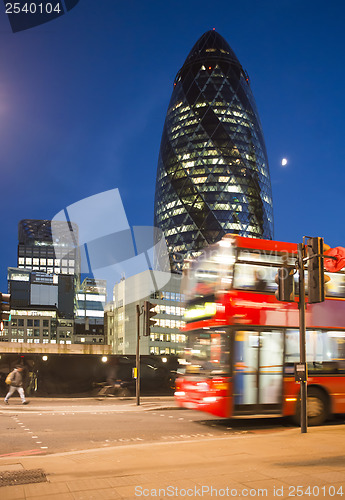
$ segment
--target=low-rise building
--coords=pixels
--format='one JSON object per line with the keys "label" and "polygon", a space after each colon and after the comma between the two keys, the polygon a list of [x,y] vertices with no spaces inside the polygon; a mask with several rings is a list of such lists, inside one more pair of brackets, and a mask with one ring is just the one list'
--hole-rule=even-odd
{"label": "low-rise building", "polygon": [[[143,327],[144,315],[140,314],[140,354],[177,355],[183,352],[185,341],[185,335],[179,330],[183,325],[182,317],[184,312],[183,303],[183,297],[180,290],[181,276],[172,274],[168,282],[159,291],[155,290],[151,271],[147,270],[129,278],[123,279],[114,286],[113,302],[106,305],[105,312],[105,332],[106,342],[111,345],[114,354],[135,354],[137,342],[137,304],[143,312],[144,301],[147,300],[154,304],[157,314],[154,318],[157,322],[151,329],[150,337],[143,336]],[[134,301],[130,299],[135,296],[141,298]]]}
{"label": "low-rise building", "polygon": [[8,321],[4,321],[4,328],[0,333],[0,341],[5,342],[36,344],[40,343],[65,344],[71,344],[73,340],[73,319],[65,319],[59,317],[58,309],[54,306],[28,306],[22,309],[18,308],[11,309],[11,319]]}

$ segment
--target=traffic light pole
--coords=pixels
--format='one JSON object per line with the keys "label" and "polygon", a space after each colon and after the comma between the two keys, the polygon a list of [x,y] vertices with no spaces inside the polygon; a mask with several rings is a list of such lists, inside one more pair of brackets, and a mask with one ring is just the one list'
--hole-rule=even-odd
{"label": "traffic light pole", "polygon": [[140,315],[142,314],[140,310],[140,307],[137,303],[136,307],[137,317],[137,335],[136,356],[136,405],[140,405]]}
{"label": "traffic light pole", "polygon": [[[299,278],[299,319],[300,341],[300,363],[306,368],[306,335],[305,306],[305,285],[304,260],[304,251],[305,245],[301,243],[298,246],[298,256]],[[301,433],[307,433],[307,382],[306,378],[300,382],[301,386]]]}
{"label": "traffic light pole", "polygon": [[[305,283],[305,263],[308,262],[308,306],[325,301],[325,291],[324,286],[330,278],[324,275],[324,270],[331,272],[335,272],[345,267],[345,248],[339,247],[334,249],[326,248],[326,252],[324,255],[324,242],[322,237],[309,237],[303,236],[303,243],[298,244],[297,262],[296,264],[299,274],[299,299],[298,303],[299,311],[299,329],[300,359],[299,363],[295,363],[295,381],[300,383],[300,417],[301,433],[307,433],[307,377],[308,379],[306,356],[306,316]],[[278,285],[275,295],[278,301],[289,302],[294,302],[294,286],[293,271],[291,267],[287,265],[289,260],[282,255],[282,266],[279,267],[275,280]]]}

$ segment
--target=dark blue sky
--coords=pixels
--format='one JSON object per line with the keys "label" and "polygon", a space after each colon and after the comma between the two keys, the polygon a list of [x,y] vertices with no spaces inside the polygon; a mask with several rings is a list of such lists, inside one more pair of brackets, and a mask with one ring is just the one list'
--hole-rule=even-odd
{"label": "dark blue sky", "polygon": [[[7,267],[17,265],[17,223],[22,218],[49,219],[67,206],[89,196],[113,188],[119,188],[130,225],[152,225],[156,169],[162,130],[175,76],[195,42],[205,31],[214,28],[226,39],[249,74],[252,88],[261,119],[268,153],[273,193],[275,224],[275,239],[299,242],[304,235],[323,236],[330,246],[345,245],[343,214],[345,177],[344,154],[345,4],[340,0],[327,3],[316,0],[249,0],[245,2],[223,0],[211,2],[202,0],[149,1],[81,0],[75,8],[57,20],[29,30],[13,34],[2,4],[0,12],[0,108],[1,216],[0,279],[1,290],[5,291]],[[288,166],[281,167],[282,157],[288,158]]]}

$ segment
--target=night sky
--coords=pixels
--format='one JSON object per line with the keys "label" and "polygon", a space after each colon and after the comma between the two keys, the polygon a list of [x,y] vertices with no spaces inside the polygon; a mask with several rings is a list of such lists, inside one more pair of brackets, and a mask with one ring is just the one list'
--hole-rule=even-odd
{"label": "night sky", "polygon": [[[262,124],[268,153],[273,193],[275,240],[301,242],[303,235],[320,236],[331,246],[345,246],[344,202],[345,32],[344,26],[345,4],[342,0],[327,2],[303,0],[251,0],[244,2],[228,0],[215,1],[193,0],[157,1],[80,0],[78,5],[61,18],[28,30],[13,34],[2,3],[0,7],[0,124],[1,204],[0,291],[6,291],[7,267],[17,264],[18,221],[24,218],[49,219],[69,205],[87,197],[114,188],[119,188],[130,225],[152,225],[156,170],[162,130],[175,76],[195,42],[205,31],[214,28],[226,39],[249,75]],[[289,164],[282,166],[282,158],[287,158]]]}

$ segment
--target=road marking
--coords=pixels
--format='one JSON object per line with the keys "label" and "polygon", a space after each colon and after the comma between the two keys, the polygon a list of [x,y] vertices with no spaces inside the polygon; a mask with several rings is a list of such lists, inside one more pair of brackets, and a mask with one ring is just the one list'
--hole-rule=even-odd
{"label": "road marking", "polygon": [[[43,452],[37,449],[36,449],[34,450],[30,450],[26,451],[7,454],[0,455],[0,457],[11,456],[17,456],[37,454],[41,453]],[[25,427],[25,424],[21,423],[16,416],[12,416],[13,420],[15,420],[17,424],[21,426],[25,432],[26,431],[28,434],[32,434],[31,437],[33,439],[38,439],[38,436],[33,434],[35,433],[29,429],[31,428]],[[44,449],[48,449],[48,447],[46,446],[42,446],[39,448]],[[42,441],[36,441],[36,444],[42,444]],[[42,416],[42,413],[38,414]]]}
{"label": "road marking", "polygon": [[11,453],[5,454],[0,455],[0,457],[13,457],[29,455],[33,455],[43,453],[38,449],[31,449],[33,450],[28,450],[24,451]]}
{"label": "road marking", "polygon": [[168,440],[184,439],[199,438],[204,438],[213,437],[215,436],[211,433],[204,433],[206,434],[200,433],[192,433],[194,434],[187,435],[183,434],[179,435],[173,435],[161,436],[161,439]]}

